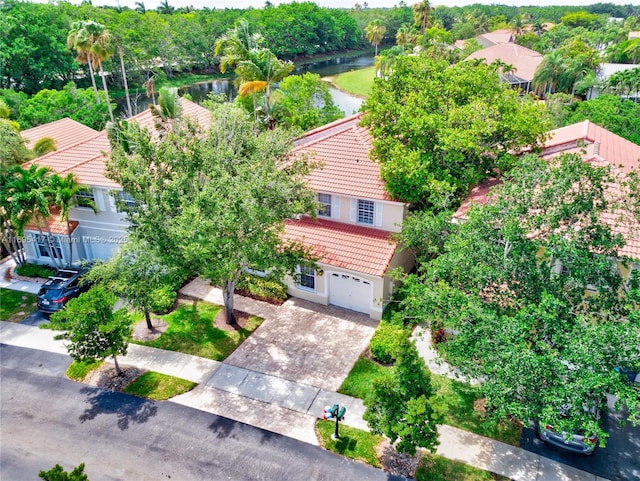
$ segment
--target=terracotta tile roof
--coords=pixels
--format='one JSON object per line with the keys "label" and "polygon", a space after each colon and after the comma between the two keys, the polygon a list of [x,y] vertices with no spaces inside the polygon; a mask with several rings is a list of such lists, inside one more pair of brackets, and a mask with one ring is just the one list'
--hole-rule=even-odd
{"label": "terracotta tile roof", "polygon": [[[78,131],[77,141],[73,143],[65,140],[69,145],[63,150],[59,145],[57,150],[32,161],[39,165],[47,167],[59,174],[75,173],[79,183],[94,187],[104,187],[114,189],[121,188],[118,184],[105,176],[105,164],[110,151],[110,145],[106,131],[98,132],[69,119],[64,119],[29,130],[41,129],[61,133],[65,132],[63,127],[70,128],[71,132],[65,134],[62,138],[71,139],[73,131]],[[209,110],[185,99],[180,99],[183,115],[196,121],[206,128],[210,125],[211,114]],[[128,120],[137,122],[144,128],[153,129],[155,124],[151,111],[148,109]]]}
{"label": "terracotta tile roof", "polygon": [[586,144],[586,153],[582,154],[585,161],[606,161],[625,175],[633,170],[637,170],[640,164],[640,145],[635,144],[585,119],[586,121],[574,124],[551,131],[551,137],[545,143],[542,155],[546,156],[560,152],[574,151],[582,153],[583,148],[577,145],[580,140]]}
{"label": "terracotta tile roof", "polygon": [[372,139],[367,129],[358,125],[362,114],[356,114],[311,131],[296,141],[295,153],[309,155],[310,160],[319,162],[320,166],[313,171],[309,179],[309,187],[318,192],[338,194],[353,197],[380,200],[390,200],[380,176],[380,167],[368,157],[372,146]]}
{"label": "terracotta tile roof", "polygon": [[64,150],[72,146],[95,137],[99,132],[78,122],[69,118],[66,118],[25,130],[21,132],[22,136],[27,140],[26,145],[30,150],[37,141],[42,138],[47,137],[54,139],[57,151]]}
{"label": "terracotta tile roof", "polygon": [[480,35],[475,38],[481,46],[482,45],[486,47],[499,44],[513,43],[513,31],[510,29],[500,29],[492,32],[488,32]]}
{"label": "terracotta tile roof", "polygon": [[[51,234],[58,235],[68,235],[67,226],[66,221],[61,220],[59,208],[50,208],[51,216],[46,220]],[[35,223],[31,223],[25,227],[25,231],[30,231],[39,232],[38,227]],[[70,220],[69,225],[71,233],[73,233],[80,223],[78,221]],[[42,226],[43,234],[48,234],[47,229]]]}
{"label": "terracotta tile roof", "polygon": [[[549,159],[562,153],[577,153],[582,155],[584,161],[596,166],[607,165],[612,165],[612,174],[617,181],[609,187],[609,193],[615,198],[620,198],[621,194],[620,184],[628,173],[640,167],[640,146],[633,143],[587,120],[551,131],[551,136],[545,143],[541,156],[542,158]],[[622,234],[626,244],[619,251],[620,255],[640,260],[640,224],[630,212],[618,210],[611,213],[604,214],[602,220],[609,225],[613,232]],[[496,179],[488,179],[474,188],[468,197],[452,217],[456,220],[464,220],[470,207],[475,204],[481,205],[490,201],[489,190],[501,182]],[[587,145],[579,146],[578,141]]]}
{"label": "terracotta tile roof", "polygon": [[289,240],[298,240],[311,247],[322,263],[366,274],[383,277],[396,250],[397,243],[391,239],[390,233],[385,231],[322,219],[313,219],[309,217],[305,217],[300,220],[287,221],[285,225],[285,238]]}
{"label": "terracotta tile roof", "polygon": [[475,52],[468,56],[466,60],[480,59],[484,59],[487,65],[498,59],[507,64],[512,64],[515,68],[515,75],[527,81],[532,81],[536,70],[543,59],[543,55],[539,53],[514,43],[502,43]]}

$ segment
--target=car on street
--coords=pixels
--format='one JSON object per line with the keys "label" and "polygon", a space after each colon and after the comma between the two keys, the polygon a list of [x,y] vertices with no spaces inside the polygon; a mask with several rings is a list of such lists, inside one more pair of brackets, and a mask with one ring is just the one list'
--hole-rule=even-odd
{"label": "car on street", "polygon": [[[575,432],[568,432],[556,430],[553,425],[547,422],[541,422],[537,424],[538,436],[544,441],[560,449],[581,454],[590,455],[594,452],[598,439],[595,433],[587,433],[582,430]],[[601,402],[585,405],[584,409],[590,413],[599,423],[601,419],[601,409],[606,407],[606,400]],[[570,410],[571,406],[567,405],[559,409],[559,416],[564,417]]]}
{"label": "car on street", "polygon": [[82,281],[82,276],[87,273],[90,268],[88,265],[81,267],[71,267],[59,270],[43,284],[37,295],[37,307],[43,314],[48,315],[62,309],[66,304],[70,300],[77,297],[91,287],[90,283]]}

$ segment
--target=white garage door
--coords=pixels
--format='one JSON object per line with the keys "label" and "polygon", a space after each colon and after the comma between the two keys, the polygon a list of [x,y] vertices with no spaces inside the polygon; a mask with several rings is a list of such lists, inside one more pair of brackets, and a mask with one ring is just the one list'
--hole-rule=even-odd
{"label": "white garage door", "polygon": [[330,304],[369,314],[372,300],[372,286],[371,282],[365,279],[347,274],[341,273],[331,273],[329,277],[329,302]]}

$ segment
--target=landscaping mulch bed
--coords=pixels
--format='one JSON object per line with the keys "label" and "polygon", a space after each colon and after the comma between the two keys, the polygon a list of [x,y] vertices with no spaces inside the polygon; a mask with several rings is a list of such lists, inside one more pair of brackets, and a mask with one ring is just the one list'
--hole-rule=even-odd
{"label": "landscaping mulch bed", "polygon": [[129,366],[121,366],[121,373],[118,377],[114,366],[109,363],[103,363],[96,369],[89,373],[83,382],[89,385],[120,392],[129,384],[138,377],[146,372],[146,370]]}
{"label": "landscaping mulch bed", "polygon": [[376,454],[383,470],[392,474],[406,477],[407,478],[413,478],[413,477],[421,457],[419,450],[416,456],[398,453],[390,443],[388,439],[384,439],[376,448]]}
{"label": "landscaping mulch bed", "polygon": [[214,320],[214,324],[216,328],[223,330],[230,331],[239,330],[245,328],[249,319],[252,315],[245,312],[234,310],[234,314],[236,321],[234,324],[227,324],[226,319],[225,309],[224,308],[219,311]]}
{"label": "landscaping mulch bed", "polygon": [[132,337],[135,341],[152,341],[156,339],[162,335],[167,330],[168,326],[167,322],[161,319],[157,319],[151,318],[153,329],[149,330],[145,319],[139,322],[135,325],[133,330]]}

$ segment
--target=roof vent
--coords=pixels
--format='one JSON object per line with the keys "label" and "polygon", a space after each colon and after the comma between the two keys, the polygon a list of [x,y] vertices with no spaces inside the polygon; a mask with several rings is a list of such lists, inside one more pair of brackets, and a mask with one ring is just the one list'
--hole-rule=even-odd
{"label": "roof vent", "polygon": [[595,141],[594,143],[594,147],[593,151],[594,155],[599,155],[600,146],[600,142],[599,141]]}

